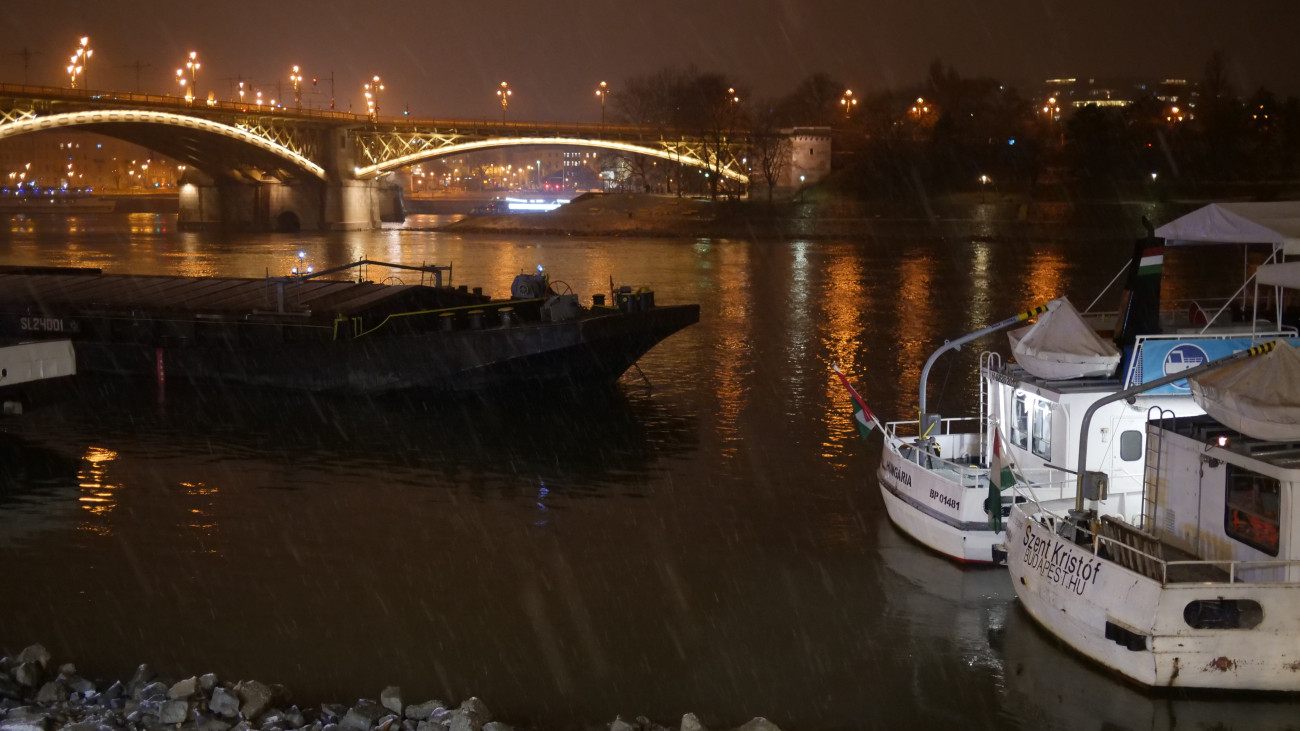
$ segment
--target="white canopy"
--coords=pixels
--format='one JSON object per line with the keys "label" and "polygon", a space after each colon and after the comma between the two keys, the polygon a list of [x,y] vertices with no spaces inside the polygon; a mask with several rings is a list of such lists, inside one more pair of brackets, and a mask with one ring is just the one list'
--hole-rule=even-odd
{"label": "white canopy", "polygon": [[1113,375],[1122,355],[1113,344],[1101,338],[1083,319],[1067,299],[1061,298],[1032,325],[1008,332],[1008,336],[1015,359],[1025,370],[1036,377],[1053,380]]}
{"label": "white canopy", "polygon": [[1300,441],[1300,350],[1280,341],[1271,353],[1246,359],[1189,379],[1194,400],[1211,416],[1221,423],[1247,436],[1270,441]]}
{"label": "white canopy", "polygon": [[1179,245],[1201,243],[1246,243],[1271,244],[1276,248],[1282,248],[1287,255],[1300,255],[1300,201],[1283,201],[1279,202],[1239,202],[1209,204],[1155,229],[1155,235],[1165,239],[1168,245]]}

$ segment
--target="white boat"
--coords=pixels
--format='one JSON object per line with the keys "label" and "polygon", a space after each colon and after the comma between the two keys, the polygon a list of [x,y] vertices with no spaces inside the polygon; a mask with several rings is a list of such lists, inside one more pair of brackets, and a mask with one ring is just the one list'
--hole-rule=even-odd
{"label": "white boat", "polygon": [[[1014,498],[1001,492],[1000,474],[989,480],[995,450],[1037,487],[1041,498],[1073,496],[1075,480],[1061,465],[1074,465],[1084,438],[1079,416],[1101,398],[1269,340],[1298,338],[1296,328],[1280,326],[1281,314],[1257,312],[1232,321],[1230,303],[1199,300],[1196,307],[1160,308],[1160,274],[1165,246],[1253,241],[1263,245],[1265,261],[1275,261],[1286,252],[1300,253],[1300,203],[1208,206],[1161,227],[1135,244],[1123,311],[1106,319],[1117,326],[1113,353],[1096,333],[1083,338],[1078,326],[1087,321],[1061,300],[944,344],[925,364],[920,383],[920,420],[884,423],[884,442],[877,478],[889,516],[898,528],[928,547],[960,562],[1001,563],[1006,557],[994,548],[1004,543],[1002,525]],[[1147,452],[1145,426],[1151,409],[1180,416],[1204,413],[1191,397],[1185,379],[1136,395],[1131,403],[1109,403],[1097,414],[1087,437],[1095,446],[1085,467],[1109,474],[1109,491],[1102,509],[1115,516],[1139,515],[1142,471]],[[980,356],[980,404],[975,416],[946,418],[926,410],[928,372],[940,354],[1037,316],[1037,323],[1010,338],[1017,361],[1006,361],[995,351]],[[1252,278],[1243,272],[1244,283],[1233,299],[1245,299]],[[990,512],[987,500],[999,506]]]}
{"label": "white boat", "polygon": [[15,415],[22,412],[21,400],[16,397],[24,386],[37,382],[75,376],[76,368],[74,351],[71,340],[36,341],[0,343],[0,414]]}
{"label": "white boat", "polygon": [[[1300,404],[1294,384],[1300,383],[1300,352],[1284,344],[1269,343],[1187,372],[1197,392],[1212,386],[1250,424],[1282,416],[1279,430],[1266,432],[1267,440],[1223,424],[1210,415],[1153,418],[1146,433],[1154,459],[1147,459],[1142,511],[1131,519],[1106,514],[1092,500],[1039,500],[1031,487],[1017,488],[1027,500],[1013,505],[1007,533],[1008,569],[1019,601],[1034,620],[1074,650],[1135,682],[1150,687],[1300,692],[1300,513],[1296,510],[1300,487]],[[1084,498],[1105,492],[1105,474],[1081,470]],[[1110,398],[1132,396],[1131,388]]]}

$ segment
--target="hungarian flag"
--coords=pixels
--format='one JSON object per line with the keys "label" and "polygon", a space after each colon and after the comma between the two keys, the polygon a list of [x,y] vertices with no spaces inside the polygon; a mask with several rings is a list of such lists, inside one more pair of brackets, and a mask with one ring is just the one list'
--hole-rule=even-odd
{"label": "hungarian flag", "polygon": [[989,486],[989,494],[985,502],[985,509],[989,516],[989,523],[991,530],[997,532],[1002,530],[1002,512],[1001,491],[1012,487],[1016,481],[1012,471],[1011,464],[1007,455],[1000,436],[1000,430],[995,430],[993,450],[988,478]]}
{"label": "hungarian flag", "polygon": [[1144,248],[1140,256],[1137,273],[1142,276],[1161,273],[1163,265],[1163,255],[1164,249],[1163,245],[1157,245]]}
{"label": "hungarian flag", "polygon": [[880,427],[883,433],[883,428],[873,412],[868,408],[863,400],[837,366],[833,365],[833,369],[850,395],[853,408],[853,422],[859,434],[865,442],[874,427]]}

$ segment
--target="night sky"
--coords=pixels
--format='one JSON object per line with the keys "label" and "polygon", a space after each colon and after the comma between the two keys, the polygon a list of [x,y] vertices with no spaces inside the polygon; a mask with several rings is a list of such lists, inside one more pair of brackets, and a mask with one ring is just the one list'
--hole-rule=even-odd
{"label": "night sky", "polygon": [[1296,0],[1091,0],[1087,2],[1047,0],[576,0],[266,0],[186,1],[128,0],[6,0],[0,13],[0,81],[24,82],[22,48],[31,50],[28,83],[67,86],[65,67],[81,35],[89,35],[92,50],[87,87],[136,91],[137,62],[142,93],[176,93],[175,72],[192,49],[199,53],[198,91],[229,99],[235,78],[251,79],[266,97],[290,97],[288,77],[294,63],[321,81],[303,105],[328,106],[331,70],[338,110],[365,111],[361,85],[376,73],[384,80],[381,113],[444,118],[499,118],[496,86],[505,79],[513,90],[509,118],[591,122],[600,118],[595,86],[606,79],[616,95],[622,80],[671,66],[723,73],[760,100],[783,96],[811,73],[822,72],[862,93],[921,82],[932,60],[939,58],[965,76],[990,76],[1022,88],[1044,78],[1131,75],[1199,79],[1212,50],[1226,52],[1231,79],[1242,94],[1264,86],[1283,96],[1300,94],[1300,3]]}

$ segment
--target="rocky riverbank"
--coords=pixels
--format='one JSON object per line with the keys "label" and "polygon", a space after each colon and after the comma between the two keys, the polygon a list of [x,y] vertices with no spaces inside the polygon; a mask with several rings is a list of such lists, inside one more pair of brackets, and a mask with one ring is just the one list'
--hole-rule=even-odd
{"label": "rocky riverbank", "polygon": [[[166,728],[186,731],[513,731],[516,727],[496,719],[483,701],[472,696],[453,708],[438,699],[408,704],[397,687],[384,688],[377,699],[360,699],[352,704],[324,704],[319,708],[301,708],[292,704],[291,693],[283,686],[252,680],[225,683],[211,673],[175,680],[157,677],[147,665],[140,665],[130,680],[93,681],[79,675],[73,663],[53,664],[51,654],[41,645],[32,645],[15,656],[0,657],[0,731],[161,731]],[[593,723],[588,728],[612,731],[707,731],[693,714],[686,713],[677,727],[663,726],[641,716],[629,722],[619,717],[608,723]],[[757,717],[739,727],[736,731],[780,731],[776,725]]]}

